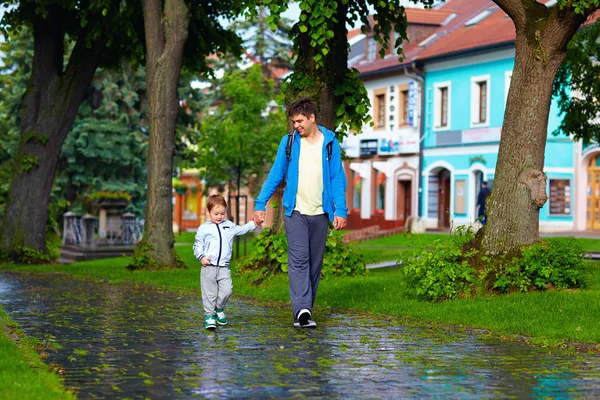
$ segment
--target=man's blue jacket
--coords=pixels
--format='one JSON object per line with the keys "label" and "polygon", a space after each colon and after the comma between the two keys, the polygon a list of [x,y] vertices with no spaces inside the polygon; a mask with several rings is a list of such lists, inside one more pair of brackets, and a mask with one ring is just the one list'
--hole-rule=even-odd
{"label": "man's blue jacket", "polygon": [[[330,221],[334,221],[334,216],[347,218],[346,193],[347,184],[342,162],[340,147],[334,133],[321,126],[317,126],[324,136],[322,151],[323,182],[322,207],[324,212],[328,214]],[[259,196],[255,201],[255,211],[266,211],[266,204],[286,176],[287,170],[287,179],[283,197],[283,205],[286,216],[291,216],[296,204],[296,197],[298,186],[299,158],[300,150],[300,135],[294,132],[294,137],[289,165],[286,156],[287,135],[282,138],[274,163]],[[328,142],[333,142],[330,160],[328,160],[327,146]]]}

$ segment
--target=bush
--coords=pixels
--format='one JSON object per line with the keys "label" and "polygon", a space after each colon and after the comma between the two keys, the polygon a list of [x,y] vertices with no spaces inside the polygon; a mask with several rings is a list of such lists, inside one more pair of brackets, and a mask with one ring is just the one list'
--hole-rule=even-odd
{"label": "bush", "polygon": [[521,250],[521,257],[514,257],[512,262],[502,266],[496,273],[496,281],[493,288],[503,292],[507,292],[516,289],[521,291],[551,289],[555,288],[562,289],[581,287],[583,280],[582,271],[584,259],[582,248],[573,237],[563,241],[541,241]]}
{"label": "bush", "polygon": [[477,247],[473,246],[474,234],[468,229],[463,229],[447,238],[434,241],[434,249],[421,252],[402,261],[408,292],[419,299],[437,301],[490,293],[526,292],[536,290],[562,289],[582,287],[583,283],[582,269],[583,265],[582,249],[573,238],[563,241],[543,241],[524,248],[513,254],[506,253],[490,257],[481,255]]}
{"label": "bush", "polygon": [[[274,234],[269,228],[265,228],[253,241],[255,252],[240,260],[239,265],[239,272],[253,275],[254,284],[259,284],[269,276],[282,273],[287,273],[288,262],[287,251],[287,242],[285,233]],[[322,277],[335,276],[353,276],[366,273],[366,267],[364,257],[354,249],[352,245],[343,242],[341,233],[330,231],[326,244],[323,266],[321,274]]]}
{"label": "bush", "polygon": [[471,230],[460,230],[455,234],[446,238],[435,240],[431,250],[422,250],[404,259],[402,264],[407,287],[407,292],[420,299],[429,300],[439,300],[452,299],[462,295],[469,294],[473,288],[477,286],[478,280],[477,271],[470,265],[476,249],[463,254],[463,248],[474,236]]}
{"label": "bush", "polygon": [[4,252],[0,252],[0,263],[5,263],[10,264],[14,263],[21,264],[47,264],[54,263],[60,256],[60,252],[58,247],[48,241],[46,243],[47,249],[47,253],[24,246],[19,247],[6,253]]}

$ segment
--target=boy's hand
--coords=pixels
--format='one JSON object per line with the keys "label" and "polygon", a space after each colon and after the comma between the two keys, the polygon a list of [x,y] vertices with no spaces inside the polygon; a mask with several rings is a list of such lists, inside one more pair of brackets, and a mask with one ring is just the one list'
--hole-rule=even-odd
{"label": "boy's hand", "polygon": [[202,258],[201,261],[202,266],[204,267],[210,264],[211,259],[209,258],[211,257],[206,256]]}

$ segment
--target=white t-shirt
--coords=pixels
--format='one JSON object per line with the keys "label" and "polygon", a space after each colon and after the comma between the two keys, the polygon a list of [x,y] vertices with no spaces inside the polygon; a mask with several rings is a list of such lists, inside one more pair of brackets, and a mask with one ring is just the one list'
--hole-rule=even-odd
{"label": "white t-shirt", "polygon": [[319,215],[324,213],[322,206],[323,184],[322,150],[324,139],[324,135],[319,132],[320,138],[313,144],[309,143],[305,138],[301,138],[300,143],[298,186],[295,209],[304,215]]}

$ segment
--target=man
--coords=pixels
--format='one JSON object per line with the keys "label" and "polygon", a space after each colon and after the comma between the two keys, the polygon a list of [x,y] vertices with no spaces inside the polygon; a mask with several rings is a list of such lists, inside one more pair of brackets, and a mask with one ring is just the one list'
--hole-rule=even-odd
{"label": "man", "polygon": [[479,208],[478,213],[478,217],[483,227],[487,221],[487,217],[485,211],[485,203],[487,198],[491,191],[487,186],[487,182],[483,181],[481,185],[481,189],[478,195],[477,204]]}
{"label": "man", "polygon": [[288,245],[288,267],[289,289],[295,327],[313,328],[317,326],[312,317],[312,313],[320,278],[329,222],[338,230],[343,229],[347,224],[346,189],[346,180],[341,159],[340,147],[333,132],[316,124],[317,109],[315,104],[309,99],[300,99],[292,104],[288,111],[294,129],[288,146],[288,135],[282,137],[274,163],[260,194],[256,200],[253,220],[258,224],[264,222],[266,204],[282,181],[286,181],[283,199],[285,228]]}

